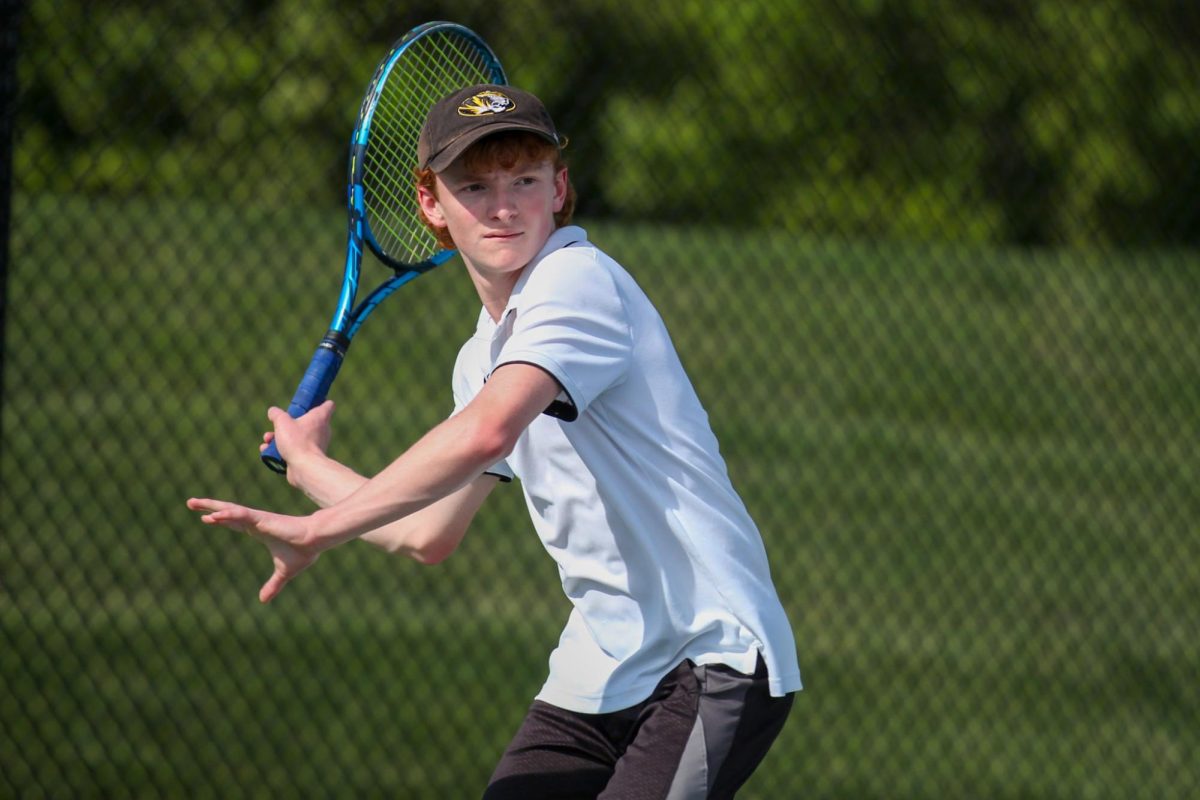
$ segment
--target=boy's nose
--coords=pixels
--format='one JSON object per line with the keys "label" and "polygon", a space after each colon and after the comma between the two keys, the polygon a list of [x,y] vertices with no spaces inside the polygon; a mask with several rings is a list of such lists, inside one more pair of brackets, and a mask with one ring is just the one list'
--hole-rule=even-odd
{"label": "boy's nose", "polygon": [[510,194],[503,192],[497,195],[493,209],[493,214],[496,218],[506,220],[514,218],[517,214],[517,209]]}

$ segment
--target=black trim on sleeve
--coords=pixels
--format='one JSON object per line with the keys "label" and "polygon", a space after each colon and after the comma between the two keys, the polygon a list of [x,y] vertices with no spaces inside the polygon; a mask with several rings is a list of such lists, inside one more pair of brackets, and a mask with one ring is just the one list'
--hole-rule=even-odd
{"label": "black trim on sleeve", "polygon": [[513,478],[503,474],[489,470],[485,470],[483,474],[490,475],[497,478],[501,483],[507,483],[512,482]]}
{"label": "black trim on sleeve", "polygon": [[560,419],[566,422],[574,422],[578,417],[578,409],[572,402],[555,399],[542,413],[546,415]]}

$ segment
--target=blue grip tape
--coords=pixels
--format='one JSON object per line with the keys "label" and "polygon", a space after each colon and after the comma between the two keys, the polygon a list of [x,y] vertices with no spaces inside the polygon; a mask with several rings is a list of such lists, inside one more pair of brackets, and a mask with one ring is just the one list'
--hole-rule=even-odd
{"label": "blue grip tape", "polygon": [[[341,334],[329,333],[321,342],[295,392],[287,410],[288,414],[293,418],[299,418],[314,407],[323,403],[343,361],[348,342]],[[280,455],[273,440],[261,454],[262,461],[275,472],[286,473],[286,463]]]}

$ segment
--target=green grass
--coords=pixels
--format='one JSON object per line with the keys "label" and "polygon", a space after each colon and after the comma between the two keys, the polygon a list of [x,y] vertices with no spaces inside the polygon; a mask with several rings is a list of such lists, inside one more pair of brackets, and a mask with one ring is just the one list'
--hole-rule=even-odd
{"label": "green grass", "polygon": [[[807,686],[776,748],[743,797],[1187,797],[1198,789],[1200,634],[1200,459],[1193,444],[1200,438],[1200,261],[1194,253],[1029,252],[807,241],[769,235],[594,225],[590,233],[630,267],[660,306],[716,428],[733,477],[764,532],[777,584],[793,619]],[[329,554],[269,608],[254,600],[269,563],[253,542],[199,525],[182,502],[201,492],[298,512],[307,505],[256,461],[266,404],[285,404],[330,314],[343,249],[340,214],[281,208],[245,211],[179,204],[17,197],[9,279],[0,475],[0,796],[213,795],[474,797],[538,686],[567,609],[551,565],[529,528],[517,486],[500,492],[454,559],[429,570],[354,545]],[[355,343],[336,388],[335,455],[373,471],[449,411],[448,374],[459,343],[472,330],[478,302],[454,261],[388,300]]]}

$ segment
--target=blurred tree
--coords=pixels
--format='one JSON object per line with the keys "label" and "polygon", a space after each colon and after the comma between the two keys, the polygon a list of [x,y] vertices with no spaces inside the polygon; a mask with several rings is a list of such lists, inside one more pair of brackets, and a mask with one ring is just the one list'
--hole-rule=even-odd
{"label": "blurred tree", "polygon": [[204,197],[208,176],[238,162],[246,192],[264,203],[340,202],[345,141],[363,83],[388,43],[414,24],[437,17],[461,20],[492,41],[515,82],[543,95],[572,139],[570,154],[584,215],[913,239],[1019,243],[1194,242],[1200,237],[1200,152],[1200,11],[1168,0],[1065,4],[1052,0],[878,0],[728,3],[628,4],[620,0],[418,3],[402,8],[376,0],[345,8],[331,0],[227,0],[214,4],[118,0],[100,5],[74,0],[30,0],[24,44],[16,172],[20,189],[119,193],[177,191]]}

